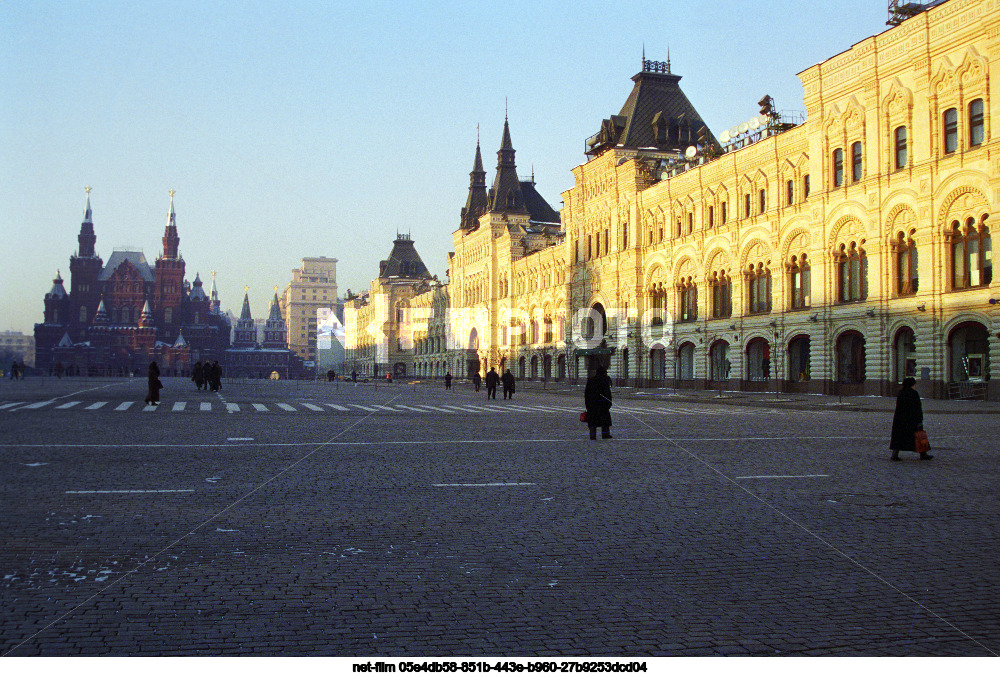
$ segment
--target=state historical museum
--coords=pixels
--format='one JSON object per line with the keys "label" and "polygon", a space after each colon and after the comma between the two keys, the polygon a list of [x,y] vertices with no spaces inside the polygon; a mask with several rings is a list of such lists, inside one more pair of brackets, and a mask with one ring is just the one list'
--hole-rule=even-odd
{"label": "state historical museum", "polygon": [[70,291],[66,291],[59,273],[45,299],[44,323],[35,325],[36,365],[42,372],[88,375],[123,375],[145,370],[151,361],[157,361],[163,375],[186,375],[195,361],[223,361],[230,342],[231,325],[222,311],[213,279],[211,293],[207,295],[197,274],[193,284],[185,280],[185,263],[180,254],[172,190],[168,219],[162,240],[163,252],[151,266],[141,251],[115,250],[106,264],[95,252],[96,239],[88,190],[84,218],[78,237],[78,251],[70,260]]}

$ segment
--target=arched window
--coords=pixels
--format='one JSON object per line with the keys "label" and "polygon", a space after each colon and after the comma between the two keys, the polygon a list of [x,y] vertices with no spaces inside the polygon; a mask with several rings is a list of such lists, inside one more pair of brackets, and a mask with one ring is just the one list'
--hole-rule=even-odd
{"label": "arched window", "polygon": [[772,308],[771,299],[771,273],[767,263],[761,262],[755,265],[751,263],[747,270],[749,309],[749,314],[765,314],[770,313]]}
{"label": "arched window", "polygon": [[968,107],[969,115],[969,148],[978,146],[982,144],[984,140],[984,116],[983,99],[972,100]]}
{"label": "arched window", "polygon": [[896,293],[900,296],[914,295],[918,290],[918,266],[917,247],[912,237],[915,231],[911,230],[909,236],[905,236],[902,232],[898,233],[897,239],[892,243],[895,250],[896,274]]}
{"label": "arched window", "polygon": [[958,221],[953,221],[950,233],[952,260],[952,283],[955,290],[989,285],[992,280],[992,264],[991,237],[986,221],[989,215],[983,215],[978,224],[970,216],[963,227]]}
{"label": "arched window", "polygon": [[861,142],[856,142],[851,145],[852,161],[852,182],[860,181],[863,177],[863,169],[862,146]]}
{"label": "arched window", "polygon": [[908,160],[907,129],[904,125],[896,128],[894,133],[895,149],[895,167],[897,170],[906,167]]}
{"label": "arched window", "polygon": [[723,340],[719,340],[711,345],[709,356],[710,358],[710,380],[715,381],[722,381],[729,380],[731,367],[731,363],[728,357],[729,347],[729,343]]}
{"label": "arched window", "polygon": [[841,245],[837,260],[839,275],[839,302],[853,302],[867,299],[867,258],[863,247],[864,241],[863,239],[860,246],[854,242]]}
{"label": "arched window", "polygon": [[796,309],[804,309],[810,307],[811,301],[811,273],[810,264],[806,253],[797,256],[793,255],[788,266],[791,296],[791,308]]}
{"label": "arched window", "polygon": [[788,343],[788,359],[789,367],[788,380],[795,382],[806,382],[810,380],[810,336],[802,335],[796,337]]}
{"label": "arched window", "polygon": [[910,328],[906,326],[898,332],[893,343],[894,360],[894,382],[899,383],[906,377],[916,377],[916,351],[914,331]]}
{"label": "arched window", "polygon": [[552,320],[550,316],[546,316],[543,321],[544,323],[544,343],[551,343],[553,340],[553,324]]}
{"label": "arched window", "polygon": [[678,349],[678,380],[694,380],[694,346],[691,342],[686,342]]}
{"label": "arched window", "polygon": [[725,270],[719,272],[713,273],[709,283],[711,289],[712,299],[712,318],[729,318],[732,314],[732,282]]}
{"label": "arched window", "polygon": [[946,154],[955,152],[958,147],[958,116],[956,107],[945,110],[943,117],[943,135],[944,151]]}
{"label": "arched window", "polygon": [[678,286],[680,297],[680,322],[691,322],[697,320],[697,288],[692,277],[685,278],[687,279],[682,278]]}

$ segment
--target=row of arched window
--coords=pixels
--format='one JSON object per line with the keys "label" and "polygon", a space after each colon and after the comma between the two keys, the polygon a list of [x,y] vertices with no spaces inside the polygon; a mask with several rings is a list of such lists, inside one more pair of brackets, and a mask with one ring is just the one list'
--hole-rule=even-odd
{"label": "row of arched window", "polygon": [[[988,215],[983,215],[979,221],[969,217],[964,223],[953,221],[947,235],[950,259],[950,289],[956,291],[989,285],[992,280],[992,251],[991,236],[986,222]],[[837,276],[836,303],[848,303],[866,300],[868,296],[868,258],[864,247],[865,240],[841,243],[834,258]],[[900,232],[892,243],[895,278],[894,294],[899,297],[914,295],[919,291],[918,247],[914,239],[915,229],[906,233]],[[748,264],[742,275],[746,285],[746,314],[767,314],[773,311],[773,286],[770,260]],[[787,307],[793,310],[804,309],[811,307],[811,264],[807,253],[792,255],[785,267],[788,284]],[[727,318],[732,316],[732,280],[726,270],[710,272],[707,279],[711,309],[711,318]],[[691,275],[678,279],[675,289],[678,294],[679,308],[678,321],[686,322],[698,319],[698,284]],[[661,283],[647,290],[648,308],[666,311],[667,291]]]}

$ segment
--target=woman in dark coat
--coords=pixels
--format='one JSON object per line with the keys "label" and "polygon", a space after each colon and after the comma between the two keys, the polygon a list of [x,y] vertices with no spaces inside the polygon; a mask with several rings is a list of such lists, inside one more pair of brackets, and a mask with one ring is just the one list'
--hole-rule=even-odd
{"label": "woman in dark coat", "polygon": [[198,360],[193,367],[192,379],[195,383],[198,391],[200,391],[204,385],[205,381],[202,363]]}
{"label": "woman in dark coat", "polygon": [[148,392],[144,402],[154,406],[158,404],[159,398],[159,390],[163,387],[159,377],[160,371],[156,362],[154,361],[150,363],[148,371]]}
{"label": "woman in dark coat", "polygon": [[[891,460],[896,461],[901,460],[898,456],[899,451],[908,451],[915,452],[915,433],[923,420],[922,406],[919,394],[914,388],[916,381],[912,378],[905,378],[902,384],[902,388],[897,397],[897,402],[892,424],[890,446],[892,451]],[[922,453],[920,459],[929,459],[933,457],[928,453]]]}
{"label": "woman in dark coat", "polygon": [[596,427],[602,427],[602,438],[611,438],[610,429],[612,422],[610,414],[612,404],[611,381],[604,366],[598,366],[595,374],[588,379],[585,388],[585,405],[587,412],[587,420],[591,439],[596,440]]}

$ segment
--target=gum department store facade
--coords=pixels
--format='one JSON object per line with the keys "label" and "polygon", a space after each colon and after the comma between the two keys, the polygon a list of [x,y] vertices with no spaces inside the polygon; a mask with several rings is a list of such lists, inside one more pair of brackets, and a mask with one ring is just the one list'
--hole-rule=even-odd
{"label": "gum department store facade", "polygon": [[[1000,396],[1000,385],[990,379],[992,354],[1000,347],[1000,283],[992,275],[991,224],[1000,203],[1000,147],[991,127],[1000,107],[990,88],[1000,77],[1000,0],[949,0],[800,73],[808,118],[796,126],[768,116],[759,134],[728,143],[723,153],[665,63],[646,61],[620,114],[608,118],[587,142],[588,161],[574,169],[575,186],[564,192],[561,218],[546,213],[531,181],[518,181],[506,121],[494,186],[487,192],[478,147],[468,197],[449,257],[449,284],[398,268],[372,282],[370,293],[347,303],[348,365],[372,365],[423,378],[509,367],[518,379],[584,378],[594,363],[605,362],[617,383],[650,386],[891,395],[904,377],[914,376],[926,397]],[[689,160],[682,153],[692,145],[699,153]]]}

